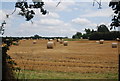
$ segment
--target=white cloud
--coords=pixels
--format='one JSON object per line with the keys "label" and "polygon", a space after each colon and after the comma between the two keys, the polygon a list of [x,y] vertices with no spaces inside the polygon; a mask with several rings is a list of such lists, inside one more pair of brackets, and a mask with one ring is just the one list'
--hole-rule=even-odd
{"label": "white cloud", "polygon": [[5,18],[5,12],[2,10],[0,10],[1,17],[0,18],[0,22],[2,22]]}
{"label": "white cloud", "polygon": [[[25,18],[17,15],[15,15],[19,12],[17,10],[14,15],[10,16],[9,21],[9,22],[6,27],[8,28],[5,31],[6,34],[4,35],[13,36],[30,36],[36,34],[38,34],[44,36],[69,36],[69,37],[76,33],[77,31],[82,32],[86,28],[94,29],[97,25],[96,23],[102,22],[104,22],[104,18],[103,20],[96,21],[91,17],[97,17],[95,18],[102,17],[107,17],[111,15],[111,12],[112,10],[106,8],[101,10],[93,9],[92,6],[90,8],[89,4],[85,3],[84,4],[80,3],[78,3],[76,4],[75,0],[72,2],[70,1],[66,2],[62,2],[57,8],[56,6],[58,2],[55,2],[55,0],[49,0],[52,2],[47,2],[46,0],[44,7],[45,5],[45,9],[49,11],[49,14],[45,15],[41,15],[41,12],[37,9],[35,9],[35,11],[36,13],[34,18],[33,19],[34,24],[32,24],[29,22],[23,22],[26,20],[21,18]],[[71,22],[71,18],[76,18],[74,19]],[[75,11],[78,13],[74,14],[74,12]],[[6,11],[9,12],[11,12],[11,10]],[[70,18],[67,17],[70,15]],[[69,11],[71,11],[70,13],[69,15]],[[91,19],[93,21],[90,21]],[[80,15],[83,14],[85,15]],[[89,18],[90,20],[88,20]],[[11,23],[11,27],[10,25]],[[96,10],[98,11],[95,11]],[[19,23],[16,23],[17,22]]]}
{"label": "white cloud", "polygon": [[9,35],[13,36],[17,35],[18,36],[31,36],[35,34],[38,34],[42,36],[66,36],[71,37],[77,30],[73,27],[72,26],[70,23],[66,23],[60,20],[56,19],[42,19],[38,21],[34,21],[34,24],[33,25],[28,22],[23,23],[18,26],[20,27],[17,27],[16,31],[12,32],[13,33],[8,33],[6,32],[5,36],[6,35],[11,36]]}
{"label": "white cloud", "polygon": [[79,16],[82,17],[109,17],[113,14],[113,10],[110,8],[106,8],[108,9],[100,9],[96,11],[92,11],[86,14],[82,15]]}
{"label": "white cloud", "polygon": [[84,18],[78,18],[74,19],[71,21],[77,24],[84,25],[92,23],[88,20]]}
{"label": "white cloud", "polygon": [[48,0],[50,1],[45,1],[45,5],[46,3],[45,8],[46,9],[47,9],[51,11],[51,10],[54,11],[52,10],[57,11],[70,11],[72,10],[68,7],[75,5],[75,1],[73,0],[65,2],[64,1],[60,3],[58,7],[55,6],[59,3],[53,0]]}
{"label": "white cloud", "polygon": [[53,12],[49,12],[49,15],[52,17],[56,18],[60,18],[60,17],[57,13]]}
{"label": "white cloud", "polygon": [[38,22],[44,25],[59,25],[63,24],[63,21],[56,19],[42,19]]}
{"label": "white cloud", "polygon": [[45,15],[40,15],[41,17],[50,18],[60,18],[59,14],[54,12],[49,12],[49,14]]}
{"label": "white cloud", "polygon": [[80,32],[84,33],[84,30],[85,28],[96,29],[97,24],[92,22],[89,20],[85,18],[76,18],[72,20],[73,25],[77,26],[79,28],[77,28]]}

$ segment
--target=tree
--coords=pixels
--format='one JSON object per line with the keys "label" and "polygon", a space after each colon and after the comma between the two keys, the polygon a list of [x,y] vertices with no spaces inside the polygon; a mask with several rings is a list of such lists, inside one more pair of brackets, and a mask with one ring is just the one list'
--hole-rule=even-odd
{"label": "tree", "polygon": [[93,28],[91,32],[92,33],[96,32]]}
{"label": "tree", "polygon": [[82,35],[83,39],[88,39],[89,35],[90,34],[84,34]]}
{"label": "tree", "polygon": [[90,34],[91,32],[92,31],[88,28],[87,30],[85,27],[85,30],[86,34]]}
{"label": "tree", "polygon": [[36,34],[35,36],[34,34],[34,38],[37,39],[41,38],[42,37]]}
{"label": "tree", "polygon": [[81,32],[77,32],[76,34],[71,37],[74,39],[78,39],[82,37],[82,33]]}
{"label": "tree", "polygon": [[97,32],[109,32],[109,30],[106,25],[102,24],[103,25],[98,26]]}

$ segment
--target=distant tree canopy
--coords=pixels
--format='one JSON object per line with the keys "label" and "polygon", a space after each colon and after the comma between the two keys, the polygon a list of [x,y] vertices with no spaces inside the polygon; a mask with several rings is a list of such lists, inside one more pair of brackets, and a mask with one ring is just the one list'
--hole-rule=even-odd
{"label": "distant tree canopy", "polygon": [[35,34],[33,38],[35,39],[38,39],[42,37],[40,36],[36,34],[36,36]]}
{"label": "distant tree canopy", "polygon": [[82,34],[81,32],[77,32],[76,34],[72,36],[73,39],[77,39],[81,38]]}
{"label": "distant tree canopy", "polygon": [[97,31],[98,32],[109,32],[109,30],[106,25],[102,24],[103,25],[98,26]]}
{"label": "distant tree canopy", "polygon": [[80,39],[78,38],[83,37],[83,39],[97,40],[103,39],[106,40],[115,40],[116,38],[120,38],[120,31],[112,31],[110,32],[107,26],[103,24],[99,25],[101,26],[97,26],[97,30],[95,31],[93,28],[92,30],[88,28],[87,30],[85,27],[85,32],[87,32],[83,34],[79,32],[78,31],[75,35],[74,34],[72,38],[76,39]]}
{"label": "distant tree canopy", "polygon": [[85,27],[85,30],[86,34],[90,34],[91,32],[92,31],[88,28],[87,30]]}
{"label": "distant tree canopy", "polygon": [[120,38],[120,31],[114,31],[110,32],[96,32],[91,34],[89,39],[92,40],[98,40],[102,39],[107,40],[115,40],[116,38]]}

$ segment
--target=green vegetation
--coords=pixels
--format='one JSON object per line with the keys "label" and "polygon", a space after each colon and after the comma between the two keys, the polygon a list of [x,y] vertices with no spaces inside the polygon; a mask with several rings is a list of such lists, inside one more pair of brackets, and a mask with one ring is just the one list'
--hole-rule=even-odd
{"label": "green vegetation", "polygon": [[102,39],[107,40],[116,40],[116,38],[120,38],[120,32],[118,31],[113,31],[111,32],[98,32],[92,33],[89,39],[92,40],[98,40]]}
{"label": "green vegetation", "polygon": [[85,74],[80,73],[68,72],[60,72],[46,71],[38,71],[24,70],[19,71],[21,72],[16,72],[16,77],[19,79],[118,79],[118,74],[116,73],[109,73],[103,74],[105,73],[83,73]]}
{"label": "green vegetation", "polygon": [[106,25],[102,24],[103,25],[98,26],[97,32],[109,32],[109,30]]}
{"label": "green vegetation", "polygon": [[80,39],[82,37],[82,33],[81,32],[77,32],[75,35],[74,34],[72,38],[75,39]]}
{"label": "green vegetation", "polygon": [[64,39],[64,41],[86,41],[84,40],[88,41],[88,39]]}
{"label": "green vegetation", "polygon": [[84,30],[86,33],[82,34],[81,32],[77,32],[76,34],[72,36],[73,39],[77,39],[82,37],[83,39],[96,40],[104,39],[105,40],[115,40],[116,38],[120,38],[120,31],[109,31],[108,27],[106,25],[102,24],[99,26],[97,26],[97,30],[96,31],[92,29],[91,31],[89,28]]}

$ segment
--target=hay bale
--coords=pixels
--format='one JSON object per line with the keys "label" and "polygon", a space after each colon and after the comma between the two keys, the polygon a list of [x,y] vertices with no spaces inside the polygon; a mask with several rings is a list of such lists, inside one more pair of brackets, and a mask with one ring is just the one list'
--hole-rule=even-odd
{"label": "hay bale", "polygon": [[119,43],[112,43],[112,48],[117,48],[118,44]]}
{"label": "hay bale", "polygon": [[119,38],[118,38],[115,39],[118,41],[120,40]]}
{"label": "hay bale", "polygon": [[49,41],[53,41],[53,39],[49,39]]}
{"label": "hay bale", "polygon": [[33,44],[36,44],[38,42],[35,40],[34,39]]}
{"label": "hay bale", "polygon": [[84,37],[80,37],[81,41],[83,38]]}
{"label": "hay bale", "polygon": [[54,42],[48,42],[47,45],[47,49],[53,49],[54,45]]}
{"label": "hay bale", "polygon": [[62,43],[65,41],[61,40],[59,42],[60,44],[64,44]]}
{"label": "hay bale", "polygon": [[21,39],[24,41],[26,41],[26,39]]}
{"label": "hay bale", "polygon": [[63,45],[64,43],[64,46],[68,46],[68,41],[64,41]]}
{"label": "hay bale", "polygon": [[100,42],[98,41],[95,42],[98,44],[100,44]]}
{"label": "hay bale", "polygon": [[9,41],[9,39],[6,39],[6,41]]}
{"label": "hay bale", "polygon": [[60,39],[57,39],[57,42],[60,42]]}
{"label": "hay bale", "polygon": [[102,44],[104,43],[104,40],[100,40],[99,43]]}

